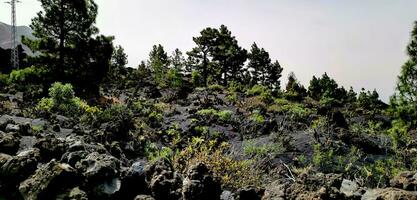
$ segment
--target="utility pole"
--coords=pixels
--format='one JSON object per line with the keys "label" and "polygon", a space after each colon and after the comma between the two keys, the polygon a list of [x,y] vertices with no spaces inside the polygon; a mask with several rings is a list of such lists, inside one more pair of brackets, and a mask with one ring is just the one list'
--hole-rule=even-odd
{"label": "utility pole", "polygon": [[5,2],[11,5],[11,48],[11,64],[13,69],[18,69],[19,67],[19,55],[17,43],[16,39],[17,35],[16,26],[16,3],[20,3],[20,1],[18,0],[11,0],[7,2]]}

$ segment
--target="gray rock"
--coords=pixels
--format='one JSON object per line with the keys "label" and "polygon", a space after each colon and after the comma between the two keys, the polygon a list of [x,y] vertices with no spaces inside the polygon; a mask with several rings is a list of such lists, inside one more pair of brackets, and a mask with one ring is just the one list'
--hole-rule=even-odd
{"label": "gray rock", "polygon": [[221,185],[219,181],[214,178],[212,174],[206,166],[202,163],[198,163],[190,168],[185,179],[183,181],[182,194],[184,200],[191,200],[195,199],[206,200],[213,200],[220,199],[221,191]]}
{"label": "gray rock", "polygon": [[145,172],[146,176],[146,180],[148,184],[151,191],[153,197],[157,200],[166,200],[164,199],[176,200],[181,198],[181,193],[182,179],[180,175],[174,171],[172,164],[168,160],[164,159],[160,159],[151,165],[146,167]]}
{"label": "gray rock", "polygon": [[121,186],[121,182],[119,178],[111,178],[113,179],[106,180],[96,185],[93,189],[93,191],[96,197],[109,198],[113,195],[120,190]]}
{"label": "gray rock", "polygon": [[383,189],[375,189],[367,190],[365,194],[363,195],[361,199],[364,200],[417,200],[417,192],[415,191],[409,191],[403,190],[396,188],[385,188]]}
{"label": "gray rock", "polygon": [[18,150],[19,149],[20,139],[17,133],[5,133],[0,131],[0,152],[1,152],[14,155]]}
{"label": "gray rock", "polygon": [[76,164],[76,168],[82,171],[85,177],[90,180],[99,179],[106,179],[109,177],[115,177],[119,175],[120,161],[114,157],[110,155],[104,154],[99,154],[98,152],[94,152],[87,155],[88,156],[84,159],[83,159]]}
{"label": "gray rock", "polygon": [[22,152],[32,149],[36,143],[37,139],[35,136],[22,136],[20,139],[19,149],[18,151],[18,155],[21,151]]}
{"label": "gray rock", "polygon": [[340,190],[343,193],[348,196],[352,196],[354,193],[354,192],[358,190],[358,184],[357,186],[356,182],[345,179],[343,179],[342,184]]}
{"label": "gray rock", "polygon": [[262,198],[262,200],[268,200],[272,199],[277,200],[284,200],[285,198],[285,185],[277,183],[279,182],[277,181],[270,184],[265,188],[265,192]]}
{"label": "gray rock", "polygon": [[12,124],[7,124],[5,130],[7,132],[19,132],[20,129],[18,125]]}
{"label": "gray rock", "polygon": [[396,176],[390,180],[390,186],[393,187],[410,191],[417,191],[417,172],[415,171],[406,171],[400,173]]}
{"label": "gray rock", "polygon": [[76,184],[79,180],[75,170],[67,164],[59,163],[53,160],[41,167],[30,177],[19,185],[19,190],[21,194],[24,199],[55,199],[60,190],[67,188],[71,188],[71,186]]}
{"label": "gray rock", "polygon": [[135,197],[134,200],[155,200],[152,196],[146,195],[139,195]]}
{"label": "gray rock", "polygon": [[221,200],[235,200],[233,193],[230,191],[224,190],[226,191],[223,191],[220,197]]}

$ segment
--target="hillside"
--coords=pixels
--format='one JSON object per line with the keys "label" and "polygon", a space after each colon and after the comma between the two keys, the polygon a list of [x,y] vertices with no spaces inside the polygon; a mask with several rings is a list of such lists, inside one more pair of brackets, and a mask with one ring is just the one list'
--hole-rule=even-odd
{"label": "hillside", "polygon": [[[11,45],[10,39],[11,37],[11,26],[2,22],[0,22],[0,48],[5,49],[10,49]],[[33,39],[35,38],[32,33],[33,32],[29,27],[25,26],[18,26],[17,29],[17,42],[18,44],[22,44],[21,41],[21,37],[23,36]],[[27,46],[23,45],[23,49],[24,49],[26,53],[31,54],[31,51]]]}

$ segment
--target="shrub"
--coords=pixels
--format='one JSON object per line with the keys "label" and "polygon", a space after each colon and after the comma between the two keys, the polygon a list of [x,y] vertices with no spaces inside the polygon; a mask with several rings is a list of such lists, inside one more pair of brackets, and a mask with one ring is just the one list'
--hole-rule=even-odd
{"label": "shrub", "polygon": [[225,121],[230,121],[232,117],[233,113],[232,111],[228,110],[223,110],[219,112],[218,111],[217,116],[218,116],[220,120]]}
{"label": "shrub", "polygon": [[180,88],[182,85],[182,74],[176,69],[169,69],[166,75],[166,79],[168,83],[169,86],[173,88]]}
{"label": "shrub", "polygon": [[193,138],[190,144],[176,156],[174,163],[175,167],[179,169],[183,172],[187,171],[189,167],[201,162],[205,163],[209,169],[211,169],[215,176],[221,180],[223,187],[234,190],[248,186],[260,187],[262,183],[261,171],[251,165],[251,160],[237,160],[226,155],[226,153],[229,147],[229,144],[225,143],[218,144],[218,142],[213,140],[207,142],[200,138]]}
{"label": "shrub", "polygon": [[273,143],[259,144],[254,141],[256,140],[247,140],[243,142],[244,154],[248,156],[259,158],[261,159],[270,156],[270,158],[274,158],[277,154],[281,153],[285,150],[282,143]]}
{"label": "shrub", "polygon": [[194,87],[200,87],[205,86],[206,83],[204,83],[203,78],[199,72],[197,71],[193,71],[191,74],[192,81],[191,79],[191,81]]}
{"label": "shrub", "polygon": [[0,72],[0,87],[3,87],[9,84],[9,75],[5,74],[1,74]]}
{"label": "shrub", "polygon": [[58,82],[53,84],[49,91],[49,98],[45,98],[41,99],[36,108],[36,110],[46,112],[53,112],[68,116],[74,116],[79,117],[84,114],[88,113],[93,114],[100,112],[100,111],[97,107],[93,107],[89,106],[86,102],[77,97],[75,97],[72,85],[70,84],[63,84]]}
{"label": "shrub", "polygon": [[212,108],[208,109],[204,109],[197,111],[197,114],[201,116],[204,116],[209,117],[214,119],[218,119],[224,122],[227,122],[231,120],[233,113],[232,111],[228,110],[226,110],[218,111]]}
{"label": "shrub", "polygon": [[271,91],[267,86],[261,85],[254,85],[254,86],[246,91],[246,95],[251,96],[260,96],[264,101],[268,101],[272,99],[272,96]]}
{"label": "shrub", "polygon": [[42,81],[45,76],[47,72],[45,69],[38,67],[33,66],[31,67],[30,67],[18,70],[13,70],[10,74],[9,76],[10,80],[11,83],[20,84],[25,84],[38,82]]}
{"label": "shrub", "polygon": [[260,113],[256,111],[257,112],[252,113],[251,117],[250,115],[250,120],[251,120],[259,124],[261,124],[265,122],[265,120],[264,116],[260,114]]}
{"label": "shrub", "polygon": [[208,88],[209,89],[212,91],[216,92],[220,92],[224,90],[224,87],[218,84],[211,84],[213,85],[209,85]]}

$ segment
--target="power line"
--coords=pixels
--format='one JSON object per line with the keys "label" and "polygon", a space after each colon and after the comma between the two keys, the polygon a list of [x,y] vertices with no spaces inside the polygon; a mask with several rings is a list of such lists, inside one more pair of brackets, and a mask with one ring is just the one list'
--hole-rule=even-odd
{"label": "power line", "polygon": [[17,35],[16,26],[16,3],[20,3],[20,1],[18,0],[11,0],[7,2],[4,3],[7,3],[11,5],[11,23],[12,21],[11,30],[11,64],[14,70],[19,68],[19,55],[17,43],[16,39]]}

